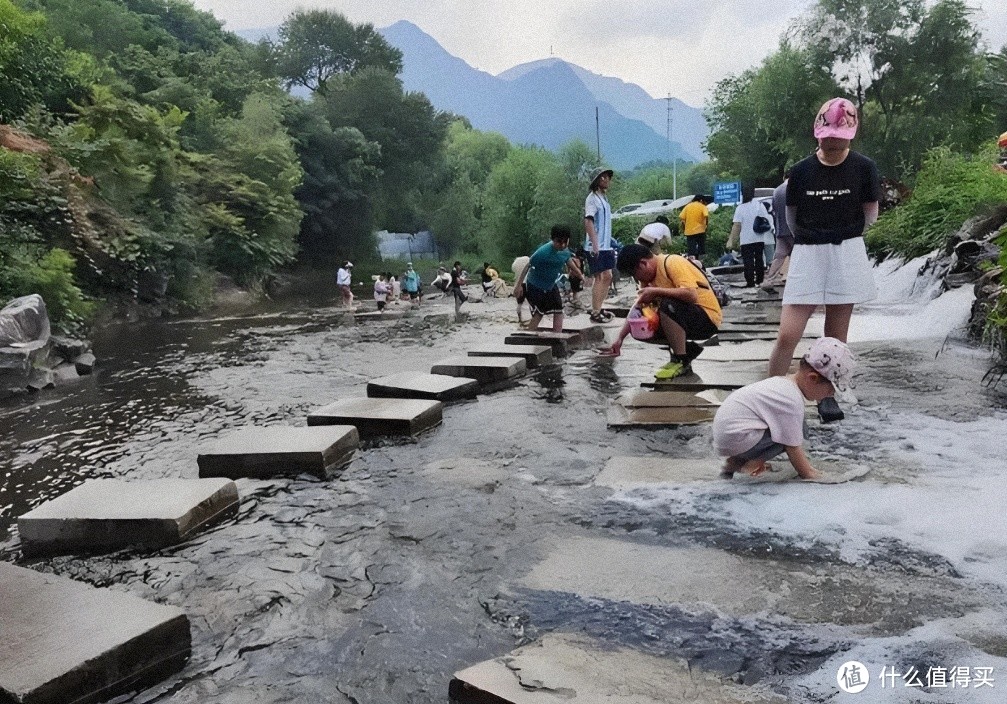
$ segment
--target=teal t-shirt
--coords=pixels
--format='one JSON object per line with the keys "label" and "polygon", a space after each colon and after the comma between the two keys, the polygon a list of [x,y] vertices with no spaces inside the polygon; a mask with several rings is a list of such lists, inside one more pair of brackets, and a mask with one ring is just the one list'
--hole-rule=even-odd
{"label": "teal t-shirt", "polygon": [[567,263],[574,255],[569,249],[554,250],[551,241],[542,245],[532,254],[529,264],[530,269],[526,277],[527,283],[545,291],[552,290]]}

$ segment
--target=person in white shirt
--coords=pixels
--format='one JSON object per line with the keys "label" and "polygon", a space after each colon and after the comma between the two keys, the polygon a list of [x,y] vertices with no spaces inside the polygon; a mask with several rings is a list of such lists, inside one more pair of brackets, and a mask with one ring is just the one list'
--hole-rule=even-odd
{"label": "person in white shirt", "polygon": [[343,307],[352,307],[353,296],[351,288],[351,271],[354,265],[349,261],[345,261],[342,266],[338,269],[336,279],[337,286],[341,294]]}
{"label": "person in white shirt", "polygon": [[725,246],[729,251],[735,242],[740,241],[740,249],[744,266],[744,274],[747,287],[754,287],[762,283],[765,271],[764,249],[766,233],[772,231],[772,218],[761,202],[752,199],[754,189],[747,185],[743,190],[743,203],[736,208],[733,219],[732,229]]}

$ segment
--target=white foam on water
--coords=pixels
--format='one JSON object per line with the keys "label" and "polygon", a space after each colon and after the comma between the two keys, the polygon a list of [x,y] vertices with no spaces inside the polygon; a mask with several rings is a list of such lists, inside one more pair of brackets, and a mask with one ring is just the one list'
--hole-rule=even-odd
{"label": "white foam on water", "polygon": [[878,297],[871,302],[858,306],[850,325],[848,341],[855,342],[902,339],[944,338],[967,325],[974,296],[972,286],[964,286],[944,293],[941,280],[929,272],[919,275],[931,254],[905,262],[898,260],[886,260],[874,269],[875,282],[878,289]]}

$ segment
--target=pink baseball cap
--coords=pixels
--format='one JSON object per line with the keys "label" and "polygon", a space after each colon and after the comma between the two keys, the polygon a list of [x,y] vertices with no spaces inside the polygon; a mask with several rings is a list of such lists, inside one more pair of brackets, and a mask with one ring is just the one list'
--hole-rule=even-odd
{"label": "pink baseball cap", "polygon": [[825,103],[818,112],[814,125],[814,135],[816,139],[831,137],[852,140],[856,134],[859,122],[857,108],[852,102],[844,98],[833,98]]}
{"label": "pink baseball cap", "polygon": [[855,357],[846,344],[833,337],[823,337],[816,340],[803,358],[811,367],[832,383],[837,392],[847,392],[856,363]]}

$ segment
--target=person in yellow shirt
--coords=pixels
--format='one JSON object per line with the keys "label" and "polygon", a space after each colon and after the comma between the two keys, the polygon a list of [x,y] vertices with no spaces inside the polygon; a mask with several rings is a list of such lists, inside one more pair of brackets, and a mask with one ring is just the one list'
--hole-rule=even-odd
{"label": "person in yellow shirt", "polygon": [[[723,318],[721,308],[706,276],[698,267],[683,256],[675,254],[655,256],[647,246],[634,243],[622,248],[618,258],[619,273],[634,277],[641,285],[635,305],[657,304],[660,320],[660,334],[651,339],[656,342],[670,345],[671,361],[659,370],[656,376],[660,379],[670,379],[691,372],[690,364],[704,349],[693,340],[705,340],[716,334]],[[628,317],[614,343],[599,352],[603,356],[614,357],[620,355],[623,341],[631,333]]]}
{"label": "person in yellow shirt", "polygon": [[706,204],[707,198],[702,195],[696,195],[681,211],[679,215],[682,225],[682,231],[686,238],[687,246],[687,254],[698,258],[705,255],[705,243],[709,217],[709,211]]}

